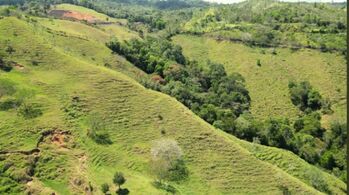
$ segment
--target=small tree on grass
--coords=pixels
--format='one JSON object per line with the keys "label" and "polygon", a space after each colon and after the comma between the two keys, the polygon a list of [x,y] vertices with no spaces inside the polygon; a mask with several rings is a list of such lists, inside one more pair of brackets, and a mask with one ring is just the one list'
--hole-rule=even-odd
{"label": "small tree on grass", "polygon": [[105,183],[101,185],[101,190],[105,195],[109,190],[109,185],[106,183]]}
{"label": "small tree on grass", "polygon": [[126,180],[122,172],[117,172],[114,174],[113,183],[118,186],[118,190],[122,189],[121,188],[121,184],[122,186],[126,181]]}
{"label": "small tree on grass", "polygon": [[151,150],[151,169],[153,173],[157,178],[160,183],[165,179],[172,180],[180,180],[188,176],[188,172],[182,159],[182,151],[175,140],[163,139],[155,142]]}
{"label": "small tree on grass", "polygon": [[261,66],[261,62],[259,58],[256,63],[258,67],[259,66],[260,67]]}

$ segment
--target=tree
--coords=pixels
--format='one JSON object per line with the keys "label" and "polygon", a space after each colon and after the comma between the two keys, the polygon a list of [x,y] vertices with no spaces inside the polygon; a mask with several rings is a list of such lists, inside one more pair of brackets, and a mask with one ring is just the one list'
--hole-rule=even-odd
{"label": "tree", "polygon": [[126,180],[122,172],[116,172],[114,175],[113,182],[115,185],[119,185],[118,186],[119,191],[121,189],[121,185],[123,185],[126,181]]}
{"label": "tree", "polygon": [[319,92],[314,89],[313,88],[308,81],[304,81],[299,83],[291,82],[288,85],[291,97],[291,100],[293,104],[303,111],[307,111],[308,110],[313,111],[321,109],[322,104],[321,102],[323,101],[321,96]]}
{"label": "tree", "polygon": [[156,176],[160,183],[165,179],[173,180],[177,180],[182,179],[186,177],[188,173],[185,166],[184,162],[182,158],[182,150],[178,145],[176,141],[168,139],[162,139],[155,142],[151,149],[151,168],[154,175]]}
{"label": "tree", "polygon": [[101,190],[105,195],[109,190],[109,185],[106,183],[105,183],[101,185]]}

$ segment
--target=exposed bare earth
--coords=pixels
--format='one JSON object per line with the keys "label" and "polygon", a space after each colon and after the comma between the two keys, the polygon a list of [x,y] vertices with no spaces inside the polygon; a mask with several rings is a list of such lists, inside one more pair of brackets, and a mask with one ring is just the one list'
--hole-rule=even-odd
{"label": "exposed bare earth", "polygon": [[94,16],[87,14],[75,11],[63,10],[51,10],[49,13],[49,15],[56,17],[65,19],[82,20],[86,21],[90,23],[94,23],[98,21],[97,20]]}

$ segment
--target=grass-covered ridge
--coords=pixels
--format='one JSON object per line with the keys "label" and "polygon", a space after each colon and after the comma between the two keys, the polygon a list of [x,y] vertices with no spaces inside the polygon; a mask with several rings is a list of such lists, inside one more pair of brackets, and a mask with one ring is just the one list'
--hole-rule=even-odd
{"label": "grass-covered ridge", "polygon": [[[257,159],[254,154],[248,151],[248,147],[236,141],[233,137],[213,128],[176,101],[168,96],[146,89],[125,74],[135,78],[135,70],[121,59],[107,62],[117,70],[108,69],[103,60],[110,54],[110,50],[100,44],[96,53],[90,53],[91,59],[83,57],[83,48],[73,42],[72,37],[49,32],[38,23],[29,22],[11,17],[0,20],[0,44],[10,44],[16,51],[9,55],[2,48],[1,53],[5,55],[5,60],[13,60],[25,67],[21,69],[15,69],[9,73],[1,72],[1,78],[12,81],[19,88],[33,89],[36,95],[32,100],[40,104],[43,114],[29,122],[17,116],[16,110],[0,111],[1,117],[7,120],[1,120],[1,151],[30,150],[36,147],[37,141],[43,131],[55,129],[67,137],[64,142],[65,146],[58,145],[48,136],[39,144],[40,152],[33,176],[34,180],[26,184],[17,184],[14,179],[24,174],[30,157],[18,153],[2,155],[1,167],[8,162],[16,162],[16,166],[12,166],[1,174],[2,181],[7,180],[7,184],[22,187],[21,189],[13,188],[14,192],[27,188],[37,192],[55,191],[61,194],[84,192],[84,188],[90,182],[97,192],[102,183],[111,183],[112,174],[117,170],[124,172],[128,181],[124,186],[133,193],[144,194],[165,194],[150,184],[153,179],[148,170],[149,150],[153,140],[165,137],[176,139],[183,150],[190,174],[188,181],[173,185],[182,194],[225,194],[229,193],[240,194],[280,194],[279,185],[285,185],[290,191],[300,194],[315,194],[320,193],[308,185],[307,178],[297,177],[297,174],[288,173],[266,161]],[[113,144],[105,146],[97,144],[87,137],[87,125],[84,118],[91,112],[97,112],[105,116],[106,128]],[[325,180],[334,192],[341,193],[344,183],[314,167],[316,173],[326,174]],[[82,45],[91,48],[96,42],[87,38]],[[299,166],[311,166],[301,160]],[[163,129],[166,135],[160,134]],[[71,133],[62,133],[67,130]],[[30,136],[23,139],[26,134]]]}

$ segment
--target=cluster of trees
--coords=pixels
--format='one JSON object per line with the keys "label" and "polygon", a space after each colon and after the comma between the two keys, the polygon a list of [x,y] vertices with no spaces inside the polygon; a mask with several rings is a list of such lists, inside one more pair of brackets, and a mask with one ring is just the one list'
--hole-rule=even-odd
{"label": "cluster of trees", "polygon": [[289,87],[291,101],[303,112],[294,121],[284,118],[271,118],[265,121],[258,121],[250,113],[245,113],[239,116],[233,123],[233,134],[242,139],[259,143],[265,145],[272,146],[289,150],[293,152],[310,163],[324,168],[328,170],[344,181],[347,180],[346,173],[346,142],[347,132],[344,132],[348,125],[344,122],[334,121],[327,130],[321,126],[321,116],[320,109],[330,110],[330,103],[324,101],[319,93],[307,82],[299,82],[301,83],[290,82]]}
{"label": "cluster of trees", "polygon": [[[240,74],[236,73],[227,75],[223,65],[210,62],[200,65],[194,61],[187,61],[183,55],[181,47],[174,45],[166,40],[148,37],[144,41],[135,39],[121,43],[116,40],[112,41],[106,44],[111,50],[126,57],[131,62],[141,69],[150,74],[156,74],[158,85],[154,84],[149,86],[155,89],[164,92],[174,97],[192,110],[206,121],[228,132],[232,132],[232,122],[241,114],[249,110],[250,104],[250,96],[244,84],[245,80]],[[199,67],[207,67],[205,70]]]}
{"label": "cluster of trees", "polygon": [[289,85],[288,85],[290,93],[292,103],[296,106],[302,111],[306,112],[307,113],[318,110],[322,108],[323,101],[322,97],[319,92],[314,89],[313,88],[308,81],[304,81],[299,83],[293,82],[289,82]]}
{"label": "cluster of trees", "polygon": [[161,76],[165,75],[164,74],[164,70],[166,65],[177,62],[177,63],[184,64],[186,63],[185,58],[182,53],[181,47],[173,45],[169,41],[150,37],[146,37],[145,41],[137,39],[132,39],[121,44],[117,39],[115,39],[106,44],[112,51],[125,56],[127,60],[131,62],[139,68],[148,73],[156,73]]}

